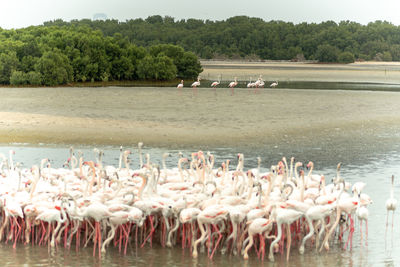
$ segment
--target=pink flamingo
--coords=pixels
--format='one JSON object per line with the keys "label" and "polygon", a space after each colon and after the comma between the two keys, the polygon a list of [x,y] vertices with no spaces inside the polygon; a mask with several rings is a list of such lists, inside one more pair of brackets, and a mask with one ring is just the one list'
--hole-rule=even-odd
{"label": "pink flamingo", "polygon": [[[273,221],[265,218],[257,218],[253,220],[255,221],[247,222],[250,223],[248,231],[248,237],[244,242],[244,243],[248,243],[245,241],[249,240],[248,244],[245,248],[242,254],[243,254],[243,257],[246,261],[249,257],[248,254],[248,250],[251,248],[254,243],[254,235],[259,233],[260,237],[260,252],[262,252],[262,259],[264,259],[265,247],[265,242],[264,237],[269,239],[270,238],[274,238],[276,237],[267,235],[271,232],[273,224]],[[265,233],[264,235],[262,234]]]}
{"label": "pink flamingo", "polygon": [[218,79],[218,81],[214,81],[211,85],[211,87],[216,88],[220,83],[221,76],[219,76]]}
{"label": "pink flamingo", "polygon": [[[209,224],[213,225],[213,227],[219,232],[219,237],[211,254],[209,256],[211,260],[219,243],[222,237],[222,235],[219,231],[215,224],[220,221],[225,219],[228,214],[228,210],[224,206],[220,205],[214,205],[208,207],[198,214],[197,219],[199,227],[201,234],[200,238],[196,240],[193,246],[193,250],[192,254],[193,258],[197,258],[198,254],[197,249],[198,244],[206,239],[207,235],[204,225],[207,224],[207,229],[209,229]],[[210,247],[208,251],[210,252]]]}
{"label": "pink flamingo", "polygon": [[231,95],[235,94],[234,93],[234,90],[233,90],[236,85],[238,84],[237,79],[237,77],[234,77],[234,81],[230,82],[228,86],[230,89],[231,87]]}

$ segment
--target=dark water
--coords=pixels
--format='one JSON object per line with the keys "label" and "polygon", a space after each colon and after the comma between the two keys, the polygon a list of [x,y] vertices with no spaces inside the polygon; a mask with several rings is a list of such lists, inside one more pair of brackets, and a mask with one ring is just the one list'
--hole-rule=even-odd
{"label": "dark water", "polygon": [[[374,91],[400,91],[400,84],[396,83],[384,83],[386,84],[378,83],[373,83],[351,82],[339,82],[301,81],[279,81],[279,89],[293,89],[332,90],[351,90]],[[238,81],[236,88],[246,88],[248,81]],[[205,80],[202,85],[202,87],[207,87],[215,80],[209,81]],[[221,81],[220,87],[228,87],[229,81]],[[269,83],[264,86],[269,88]]]}

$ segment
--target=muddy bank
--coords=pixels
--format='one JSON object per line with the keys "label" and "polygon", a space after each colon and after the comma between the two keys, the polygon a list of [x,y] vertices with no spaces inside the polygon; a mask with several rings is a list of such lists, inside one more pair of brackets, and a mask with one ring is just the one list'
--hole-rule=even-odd
{"label": "muddy bank", "polygon": [[397,133],[400,125],[400,94],[392,92],[301,90],[262,89],[256,92],[246,89],[236,89],[232,97],[228,88],[218,88],[216,92],[208,88],[200,88],[196,94],[190,87],[179,91],[175,88],[132,88],[110,87],[101,88],[0,88],[2,99],[0,106],[0,143],[33,143],[107,145],[131,145],[141,141],[151,146],[184,147],[252,146],[257,147],[263,144],[278,144],[282,142],[295,145],[299,142],[327,142],[350,136],[356,138]]}

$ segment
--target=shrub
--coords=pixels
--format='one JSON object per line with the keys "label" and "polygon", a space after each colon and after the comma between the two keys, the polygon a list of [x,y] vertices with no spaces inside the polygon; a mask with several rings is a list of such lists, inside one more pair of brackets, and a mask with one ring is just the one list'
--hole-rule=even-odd
{"label": "shrub", "polygon": [[350,52],[343,52],[339,54],[338,58],[338,62],[343,63],[347,63],[345,64],[352,63],[356,60],[355,59],[354,55]]}
{"label": "shrub", "polygon": [[13,71],[10,78],[10,84],[13,85],[26,85],[28,82],[27,78],[27,74],[21,71]]}

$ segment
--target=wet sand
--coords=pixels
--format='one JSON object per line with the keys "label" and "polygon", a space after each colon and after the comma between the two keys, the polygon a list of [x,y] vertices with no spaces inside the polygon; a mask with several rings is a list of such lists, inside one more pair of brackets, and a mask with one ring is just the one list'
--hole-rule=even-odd
{"label": "wet sand", "polygon": [[[208,88],[199,88],[196,95],[191,88],[185,88],[181,91],[175,88],[142,88],[138,87],[78,88],[0,88],[1,99],[0,108],[0,143],[61,144],[108,145],[134,145],[141,141],[150,146],[169,147],[201,147],[252,146],[257,147],[261,144],[308,142],[313,139],[330,140],[346,135],[364,138],[380,135],[384,136],[399,132],[400,122],[400,93],[390,92],[311,90],[296,90],[280,88],[259,90],[257,94],[244,88],[236,90],[232,97],[228,88],[218,88],[216,92]],[[284,69],[280,75],[288,79],[292,77],[287,73],[306,72],[300,65],[284,63],[280,67],[295,66],[295,70]],[[243,68],[229,68],[225,75],[239,75],[243,73]],[[260,68],[244,67],[247,72],[259,73]],[[205,65],[203,76],[216,70]],[[333,74],[344,70],[320,70],[327,71],[334,77],[341,75]],[[371,68],[380,73],[381,65],[375,67],[367,66],[368,72]],[[364,79],[351,71],[353,79]],[[393,70],[389,71],[395,73],[398,65],[394,65]],[[219,68],[219,72],[224,72],[225,68]],[[313,77],[313,70],[309,71]]]}

